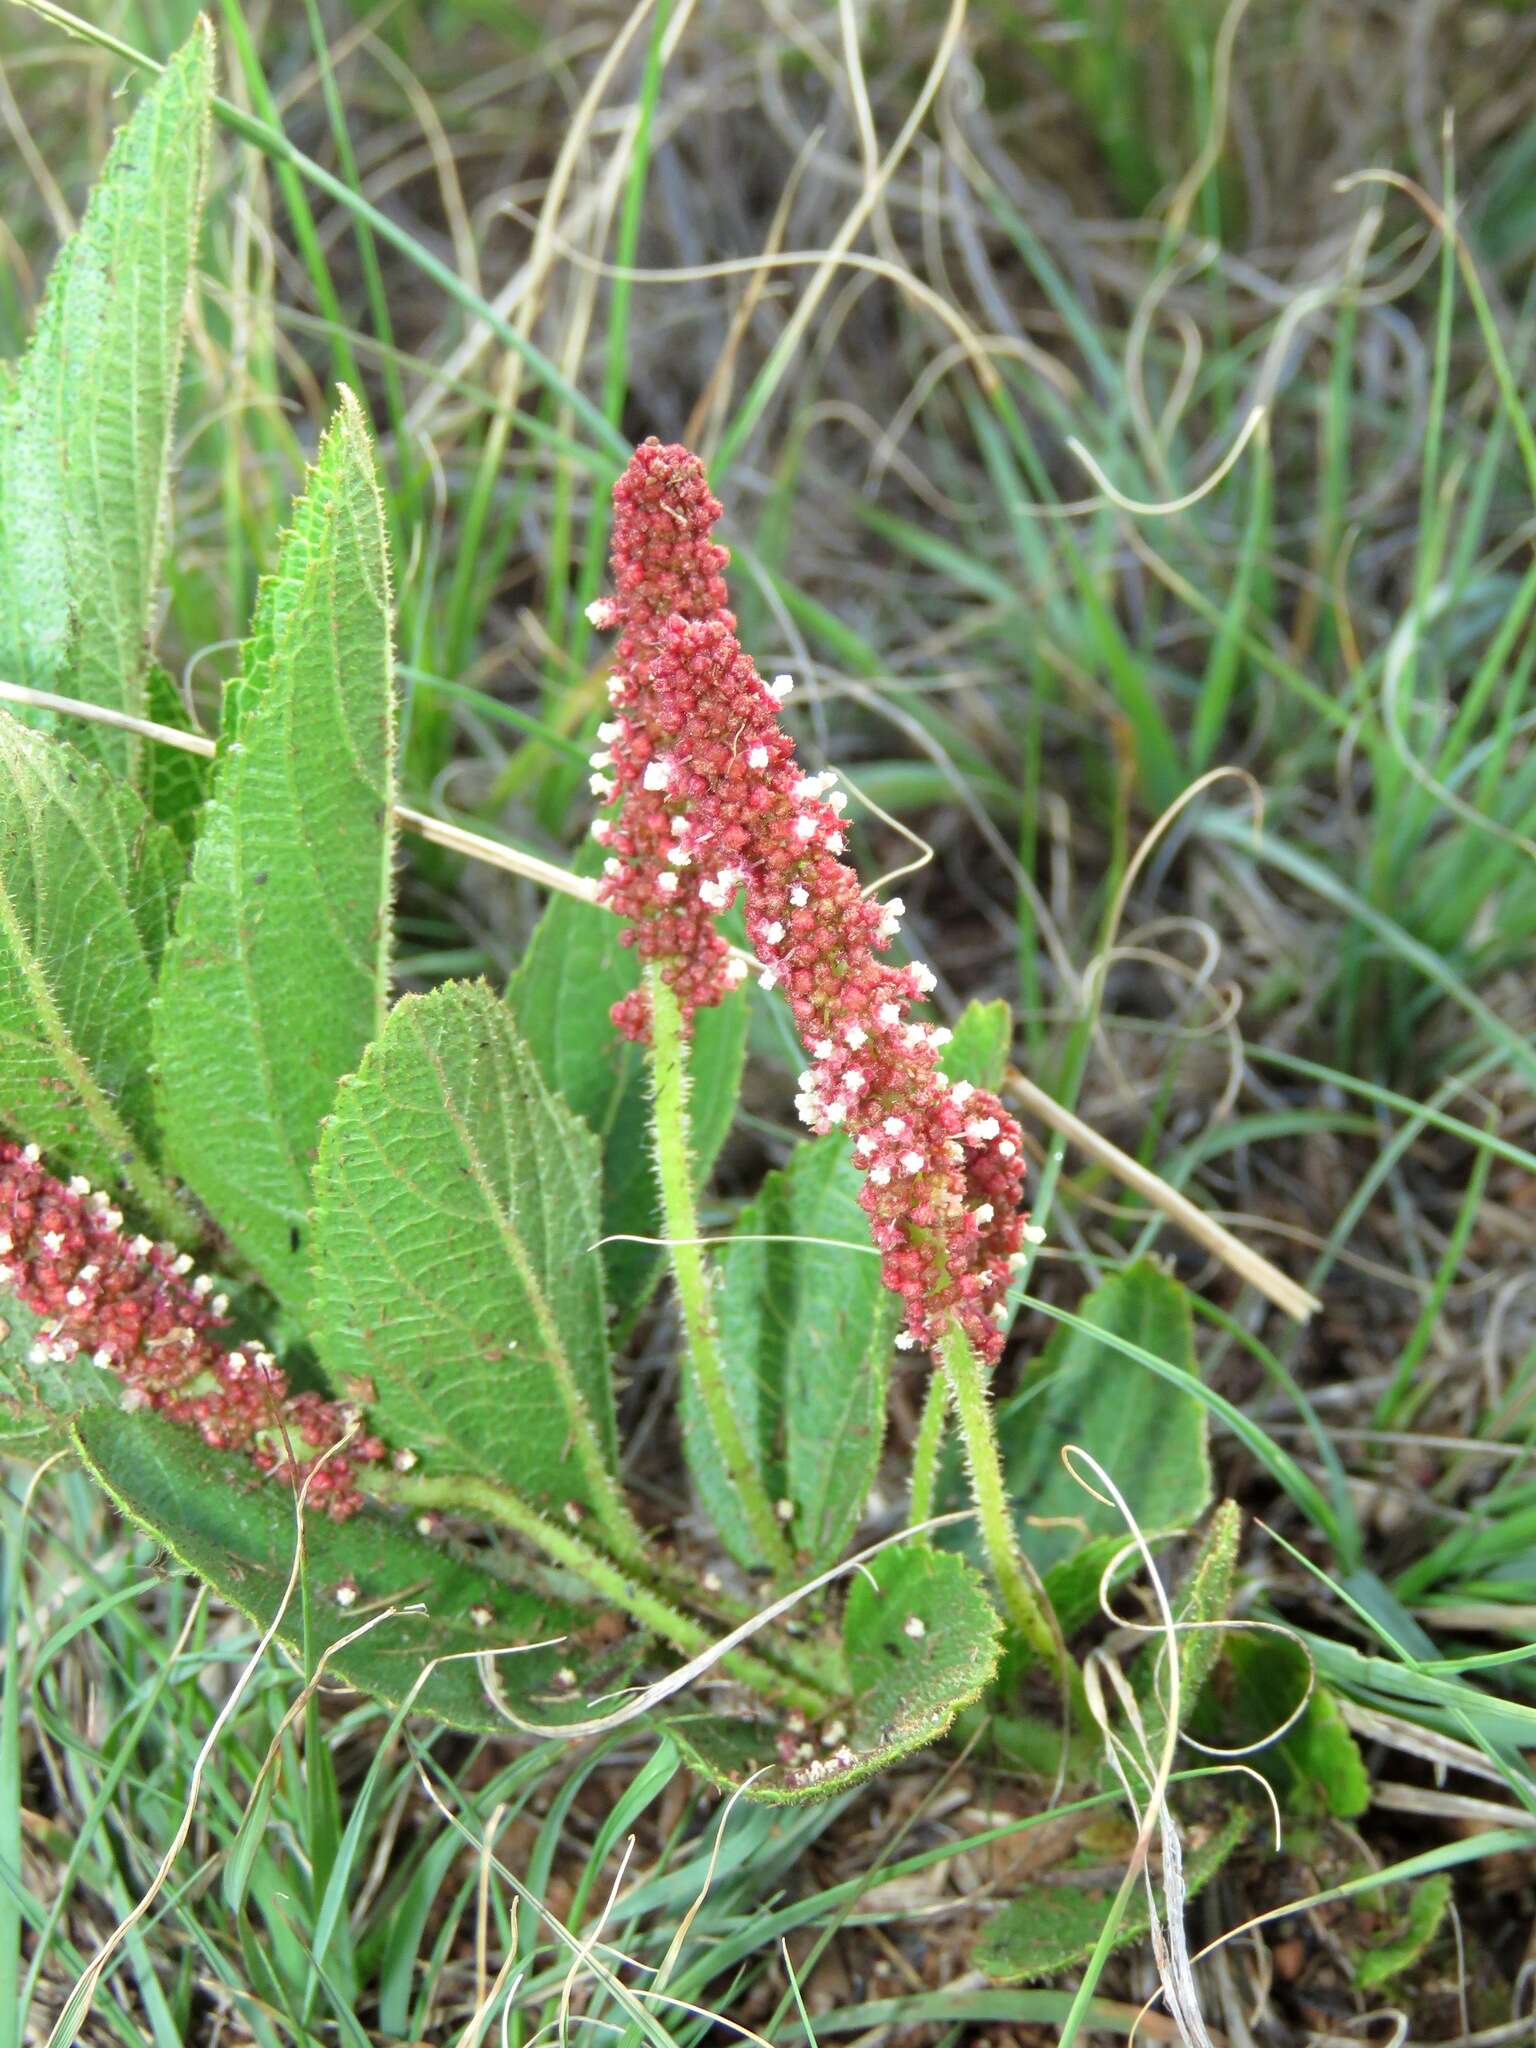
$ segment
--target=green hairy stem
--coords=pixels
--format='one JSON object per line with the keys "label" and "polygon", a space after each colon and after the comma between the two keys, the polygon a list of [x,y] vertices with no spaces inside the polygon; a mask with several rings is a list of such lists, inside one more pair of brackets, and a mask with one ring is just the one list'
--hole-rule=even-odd
{"label": "green hairy stem", "polygon": [[984,1368],[958,1323],[952,1322],[939,1351],[953,1400],[982,1541],[1002,1601],[1006,1619],[1035,1654],[1064,1676],[1069,1669],[1067,1654],[1049,1605],[1031,1576],[1019,1547],[993,1423]]}
{"label": "green hairy stem", "polygon": [[651,1073],[653,1138],[669,1257],[686,1333],[684,1367],[700,1399],[720,1460],[765,1562],[781,1582],[792,1576],[792,1560],[784,1533],[748,1447],[725,1380],[716,1323],[709,1297],[709,1278],[699,1241],[687,1108],[687,1050],[677,998],[657,968],[646,973],[652,1013]]}

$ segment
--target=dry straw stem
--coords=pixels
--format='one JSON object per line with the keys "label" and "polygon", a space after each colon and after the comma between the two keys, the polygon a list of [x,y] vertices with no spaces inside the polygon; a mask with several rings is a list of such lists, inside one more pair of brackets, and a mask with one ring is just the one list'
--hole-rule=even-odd
{"label": "dry straw stem", "polygon": [[[1319,1300],[1198,1208],[1195,1204],[1016,1071],[1010,1070],[1006,1086],[1014,1099],[1162,1213],[1293,1319],[1305,1323],[1321,1306]],[[399,825],[449,850],[584,901],[595,901],[595,884],[555,864],[469,830],[403,806],[394,807]],[[208,738],[63,695],[0,680],[0,700],[113,726],[205,758],[215,755],[217,743]]]}

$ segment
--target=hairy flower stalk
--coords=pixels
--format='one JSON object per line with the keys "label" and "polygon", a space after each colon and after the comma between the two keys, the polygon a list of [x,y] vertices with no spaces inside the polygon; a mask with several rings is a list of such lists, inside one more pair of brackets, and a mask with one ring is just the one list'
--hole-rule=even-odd
{"label": "hairy flower stalk", "polygon": [[[983,1536],[1013,1622],[1040,1655],[1057,1659],[1060,1641],[1019,1557],[984,1390],[984,1369],[1001,1355],[1008,1283],[1025,1227],[1021,1130],[996,1097],[942,1072],[941,1050],[951,1034],[908,1014],[936,983],[926,966],[887,964],[904,906],[867,897],[845,856],[844,797],[833,773],[803,774],[779,714],[794,685],[787,675],[765,682],[738,643],[721,576],[725,555],[711,535],[721,510],[694,455],[650,440],[637,451],[614,493],[614,597],[592,607],[595,625],[620,628],[594,792],[621,809],[592,828],[608,852],[600,897],[631,921],[633,942],[674,997],[684,1037],[696,1009],[722,997],[736,966],[712,924],[740,895],[763,987],[783,989],[810,1063],[801,1075],[796,1108],[813,1132],[847,1131],[885,1283],[903,1300],[906,1325],[897,1343],[938,1353],[953,1386]],[[613,1012],[619,1030],[644,1039],[659,1022],[643,989]]]}
{"label": "hairy flower stalk", "polygon": [[363,1503],[356,1475],[385,1454],[379,1439],[362,1433],[334,1452],[356,1421],[355,1410],[312,1391],[292,1392],[277,1361],[257,1343],[227,1348],[214,1333],[228,1324],[227,1302],[207,1276],[191,1276],[191,1256],[124,1232],[122,1216],[107,1196],[78,1177],[63,1183],[41,1165],[38,1148],[0,1141],[0,1284],[42,1321],[31,1362],[68,1365],[82,1360],[117,1376],[127,1409],[152,1410],[194,1428],[213,1449],[243,1451],[260,1473],[290,1484],[309,1479],[308,1500],[340,1522]]}

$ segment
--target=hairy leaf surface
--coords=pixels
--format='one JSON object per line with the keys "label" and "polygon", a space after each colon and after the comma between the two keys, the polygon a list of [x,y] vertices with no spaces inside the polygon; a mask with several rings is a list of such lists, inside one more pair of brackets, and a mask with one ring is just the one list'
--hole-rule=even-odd
{"label": "hairy leaf surface", "polygon": [[152,992],[183,859],[171,834],[151,819],[134,793],[61,740],[31,731],[0,712],[0,1125],[41,1146],[52,1165],[80,1171],[99,1184],[143,1186],[141,1161],[156,1145],[150,1090]]}
{"label": "hairy leaf surface", "polygon": [[[169,456],[182,345],[184,304],[193,267],[206,174],[214,53],[210,27],[201,22],[118,134],[79,228],[57,257],[29,348],[19,365],[0,419],[0,674],[140,714],[151,616],[166,525]],[[92,727],[83,742],[122,774],[134,763],[138,743],[125,734]]]}
{"label": "hairy leaf surface", "polygon": [[778,1750],[779,1729],[765,1722],[708,1714],[678,1716],[667,1726],[694,1767],[717,1784],[736,1786],[760,1770],[746,1796],[775,1804],[798,1803],[839,1793],[945,1734],[959,1710],[979,1697],[997,1668],[999,1623],[978,1574],[959,1557],[914,1544],[884,1551],[852,1582],[845,1611],[844,1638],[853,1702],[838,1722],[807,1732],[810,1756],[784,1763]]}
{"label": "hairy leaf surface", "polygon": [[[857,1195],[860,1182],[846,1138],[831,1136],[800,1144],[785,1170],[768,1175],[758,1199],[742,1212],[730,1246],[715,1254],[721,1269],[718,1309],[722,1356],[730,1396],[771,1498],[791,1503],[791,1544],[813,1570],[840,1555],[860,1518],[878,1465],[883,1432],[886,1382],[898,1304],[882,1283]],[[682,1411],[695,1486],[730,1553],[746,1565],[763,1562],[716,1456],[708,1422],[691,1379],[683,1378]]]}
{"label": "hairy leaf surface", "polygon": [[344,393],[262,598],[242,669],[237,734],[224,738],[163,978],[156,1033],[163,1117],[170,1158],[233,1241],[289,1306],[302,1311],[310,1291],[308,1232],[312,1166],[321,1120],[383,1020],[388,991],[394,778],[394,707],[388,574],[379,490],[367,432],[357,402]]}
{"label": "hairy leaf surface", "polygon": [[[316,1655],[335,1646],[325,1672],[393,1705],[407,1699],[431,1660],[447,1657],[415,1697],[420,1710],[463,1729],[503,1733],[507,1726],[486,1691],[472,1654],[565,1638],[554,1647],[495,1657],[494,1671],[508,1701],[527,1718],[549,1722],[582,1710],[582,1696],[599,1688],[597,1673],[585,1669],[578,1634],[591,1620],[564,1602],[506,1581],[382,1513],[365,1510],[339,1526],[314,1512],[304,1522],[311,1646]],[[188,1429],[152,1415],[132,1415],[101,1408],[79,1417],[74,1436],[85,1463],[120,1508],[225,1600],[265,1628],[279,1612],[292,1568],[296,1536],[293,1496],[287,1488],[262,1478],[248,1462],[209,1451]],[[278,1625],[278,1639],[300,1658],[304,1653],[303,1603],[297,1588]],[[344,1648],[338,1645],[374,1612],[419,1605],[426,1612],[395,1615]],[[562,1667],[576,1672],[579,1690],[554,1682]]]}
{"label": "hairy leaf surface", "polygon": [[[998,1419],[1009,1492],[1019,1507],[1021,1541],[1034,1566],[1043,1573],[1064,1627],[1070,1629],[1094,1609],[1102,1568],[1131,1535],[1118,1511],[1078,1485],[1062,1462],[1062,1447],[1075,1444],[1093,1456],[1120,1489],[1145,1534],[1185,1528],[1207,1511],[1212,1494],[1206,1409],[1195,1396],[1172,1389],[1122,1352],[1064,1325],[1054,1333],[1037,1368]],[[1179,1283],[1146,1260],[1107,1280],[1081,1306],[1082,1319],[1192,1372],[1197,1371],[1188,1294]]]}
{"label": "hairy leaf surface", "polygon": [[450,983],[427,995],[402,998],[356,1076],[345,1084],[324,1134],[317,1178],[315,1336],[332,1380],[370,1379],[376,1391],[371,1417],[394,1444],[416,1450],[430,1470],[478,1472],[515,1488],[537,1506],[589,1501],[615,1460],[615,1429],[608,1369],[602,1267],[592,1247],[600,1231],[598,1150],[591,1133],[549,1090],[503,1003],[483,984]]}
{"label": "hairy leaf surface", "polygon": [[68,1445],[70,1419],[89,1405],[115,1405],[116,1383],[112,1376],[81,1359],[60,1363],[47,1358],[43,1322],[10,1295],[0,1298],[0,1452],[35,1462]]}
{"label": "hairy leaf surface", "polygon": [[[1114,1882],[1090,1888],[1066,1880],[1030,1882],[995,1915],[972,1952],[973,1962],[996,1982],[1025,1982],[1052,1975],[1085,1960],[1097,1945],[1115,1889]],[[1184,1846],[1183,1878],[1187,1895],[1192,1899],[1209,1883],[1251,1830],[1254,1818],[1246,1808],[1237,1807],[1215,1826],[1204,1826]],[[1145,1936],[1150,1924],[1146,1891],[1139,1886],[1130,1898],[1116,1930],[1113,1947],[1118,1950]],[[1159,1910],[1166,1910],[1159,1886]]]}
{"label": "hairy leaf surface", "polygon": [[[618,943],[623,925],[611,912],[562,895],[548,904],[508,989],[508,1002],[549,1083],[599,1136],[603,1161],[603,1234],[660,1235],[662,1225],[649,1137],[649,1101],[643,1052],[616,1032],[609,1019],[609,1006],[637,985],[634,952]],[[690,1116],[696,1179],[703,1186],[729,1131],[738,1095],[746,1035],[746,1004],[739,994],[697,1015],[690,1053]],[[629,1316],[644,1302],[661,1271],[662,1253],[647,1245],[614,1242],[603,1249],[610,1297],[622,1314]]]}

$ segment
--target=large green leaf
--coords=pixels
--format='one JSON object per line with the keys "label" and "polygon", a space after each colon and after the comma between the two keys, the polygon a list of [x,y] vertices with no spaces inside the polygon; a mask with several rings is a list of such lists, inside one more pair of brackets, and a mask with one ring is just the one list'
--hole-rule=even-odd
{"label": "large green leaf", "polygon": [[[730,1247],[717,1254],[722,1271],[717,1303],[724,1370],[735,1409],[771,1497],[791,1504],[791,1542],[809,1570],[835,1560],[856,1528],[876,1474],[882,1442],[887,1371],[896,1319],[896,1299],[881,1285],[879,1264],[870,1247],[867,1221],[857,1202],[859,1179],[846,1138],[834,1135],[797,1146],[786,1170],[768,1175],[758,1199],[742,1212]],[[727,1484],[697,1392],[686,1376],[682,1388],[682,1412],[695,1487],[730,1553],[748,1566],[762,1562],[732,1487]]]}
{"label": "large green leaf", "polygon": [[83,1358],[58,1363],[49,1357],[45,1323],[9,1295],[0,1295],[0,1453],[36,1462],[68,1444],[70,1420],[88,1405],[115,1404],[116,1382],[110,1374],[94,1367]]}
{"label": "large green leaf", "polygon": [[332,1380],[369,1379],[377,1390],[371,1417],[394,1444],[415,1450],[430,1470],[481,1473],[508,1485],[540,1507],[592,1500],[614,1465],[616,1436],[608,1369],[602,1268],[593,1246],[599,1234],[598,1153],[592,1134],[549,1090],[503,1003],[483,984],[454,983],[400,1001],[357,1075],[344,1084],[323,1138],[316,1183],[314,1336]]}
{"label": "large green leaf", "polygon": [[[999,1416],[999,1437],[1025,1552],[1046,1580],[1064,1627],[1071,1629],[1093,1610],[1103,1567],[1131,1535],[1118,1511],[1080,1486],[1061,1462],[1064,1446],[1075,1445],[1089,1453],[1117,1484],[1144,1534],[1154,1535],[1189,1526],[1208,1509],[1212,1496],[1206,1409],[1194,1396],[1173,1389],[1120,1352],[1083,1331],[1062,1326],[1054,1333],[1035,1372]],[[1081,1305],[1080,1316],[1094,1326],[1193,1372],[1197,1370],[1188,1292],[1148,1259],[1107,1280]]]}
{"label": "large green leaf", "polygon": [[[150,622],[167,519],[168,465],[188,286],[192,273],[206,173],[214,54],[211,29],[202,21],[117,136],[80,227],[56,260],[30,345],[17,370],[0,423],[0,672],[16,680],[70,692],[129,712],[141,712]],[[125,734],[92,727],[88,743],[120,773],[130,768],[137,744]]]}
{"label": "large green leaf", "polygon": [[[1001,1982],[1029,1981],[1055,1974],[1087,1959],[1097,1944],[1121,1874],[1111,1868],[1096,1887],[1077,1880],[1030,1882],[995,1915],[973,1950],[972,1961],[990,1977]],[[1204,1825],[1185,1842],[1182,1875],[1187,1897],[1196,1896],[1238,1847],[1254,1823],[1250,1810],[1237,1806],[1215,1825]],[[1113,1948],[1123,1948],[1146,1934],[1151,1920],[1144,1886],[1132,1894],[1115,1932]],[[1166,1911],[1165,1901],[1159,1896],[1159,1911]]]}
{"label": "large green leaf", "polygon": [[[588,1669],[578,1634],[593,1618],[557,1599],[514,1585],[381,1513],[365,1510],[338,1526],[316,1512],[305,1519],[310,1649],[316,1656],[384,1607],[421,1604],[424,1614],[394,1616],[330,1658],[326,1673],[394,1705],[408,1697],[430,1660],[563,1638],[555,1647],[495,1658],[495,1671],[507,1698],[527,1718],[549,1721],[581,1711],[611,1675]],[[224,1599],[265,1628],[277,1613],[293,1567],[295,1522],[291,1491],[258,1475],[249,1462],[212,1452],[189,1430],[158,1417],[96,1407],[77,1419],[74,1438],[86,1465],[121,1509]],[[441,1665],[416,1697],[422,1711],[466,1730],[507,1731],[471,1659]],[[278,1639],[298,1656],[304,1653],[303,1603],[297,1591],[279,1623]]]}
{"label": "large green leaf", "polygon": [[101,1184],[129,1183],[146,1200],[142,1158],[156,1148],[150,1088],[152,993],[183,859],[171,834],[151,820],[134,794],[60,740],[30,731],[0,712],[0,1125],[40,1145],[54,1165],[71,1167]]}
{"label": "large green leaf", "polygon": [[[507,991],[518,1025],[549,1083],[598,1135],[603,1151],[603,1233],[658,1237],[662,1228],[649,1133],[649,1101],[644,1057],[639,1047],[620,1037],[609,1020],[609,1006],[637,985],[634,951],[620,944],[621,922],[612,912],[560,895],[547,906]],[[697,1015],[690,1053],[690,1110],[695,1172],[700,1186],[706,1181],[731,1125],[737,1101],[746,1035],[746,1003],[739,994]],[[626,1317],[642,1304],[661,1271],[661,1253],[646,1245],[614,1242],[603,1250],[610,1298]]]}
{"label": "large green leaf", "polygon": [[389,979],[394,729],[389,583],[379,490],[368,435],[357,402],[344,392],[262,598],[241,674],[237,736],[225,735],[163,977],[155,1037],[167,1147],[174,1165],[275,1292],[302,1311],[310,1290],[307,1232],[312,1164],[322,1117],[384,1019]]}
{"label": "large green leaf", "polygon": [[[999,1623],[978,1574],[960,1558],[917,1543],[886,1550],[853,1580],[845,1610],[844,1641],[853,1701],[835,1722],[808,1730],[715,1714],[682,1715],[669,1722],[669,1729],[694,1767],[716,1784],[737,1787],[757,1772],[747,1796],[774,1804],[798,1803],[841,1792],[944,1735],[961,1709],[980,1697],[997,1668]],[[780,1744],[792,1749],[787,1763]]]}

